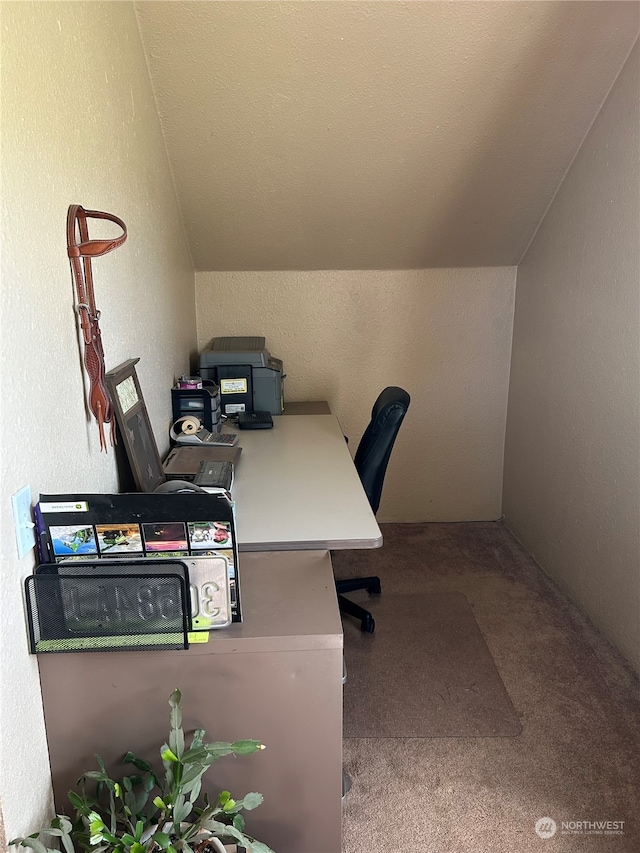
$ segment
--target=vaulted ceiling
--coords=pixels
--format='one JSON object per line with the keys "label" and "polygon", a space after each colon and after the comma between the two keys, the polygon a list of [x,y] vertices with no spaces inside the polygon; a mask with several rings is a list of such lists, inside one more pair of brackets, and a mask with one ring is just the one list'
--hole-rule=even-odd
{"label": "vaulted ceiling", "polygon": [[374,269],[511,265],[519,262],[640,31],[638,2],[578,2],[535,0],[447,2],[383,0],[196,2],[140,0],[136,10],[188,240],[197,270]]}

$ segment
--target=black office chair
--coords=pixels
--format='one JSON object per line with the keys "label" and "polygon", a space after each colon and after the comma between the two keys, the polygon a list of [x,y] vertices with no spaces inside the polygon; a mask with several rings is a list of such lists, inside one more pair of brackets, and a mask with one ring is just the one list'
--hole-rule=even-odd
{"label": "black office chair", "polygon": [[[380,501],[386,470],[395,440],[410,403],[409,393],[398,387],[387,387],[381,393],[373,406],[371,420],[362,437],[355,455],[354,462],[373,512],[377,513]],[[375,576],[360,578],[335,581],[340,611],[360,619],[362,631],[372,633],[375,628],[375,622],[371,614],[365,609],[346,598],[343,594],[356,590],[365,589],[371,594],[379,594],[381,590],[380,579]]]}

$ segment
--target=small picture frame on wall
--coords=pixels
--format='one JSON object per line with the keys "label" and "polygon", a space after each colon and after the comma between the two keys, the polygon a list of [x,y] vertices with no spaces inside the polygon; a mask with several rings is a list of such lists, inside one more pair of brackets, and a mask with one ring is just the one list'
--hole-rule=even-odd
{"label": "small picture frame on wall", "polygon": [[125,448],[136,486],[140,492],[152,492],[166,480],[135,368],[139,358],[134,358],[127,361],[105,375],[106,384],[113,404],[120,435]]}

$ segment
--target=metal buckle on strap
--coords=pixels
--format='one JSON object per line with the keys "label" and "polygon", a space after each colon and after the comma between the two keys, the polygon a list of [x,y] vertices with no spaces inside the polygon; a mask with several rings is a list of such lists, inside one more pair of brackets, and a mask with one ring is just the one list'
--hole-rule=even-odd
{"label": "metal buckle on strap", "polygon": [[95,314],[91,314],[90,307],[87,303],[78,303],[76,307],[79,313],[81,309],[85,309],[88,314],[90,319],[94,322],[99,321],[101,315],[101,311],[97,309]]}

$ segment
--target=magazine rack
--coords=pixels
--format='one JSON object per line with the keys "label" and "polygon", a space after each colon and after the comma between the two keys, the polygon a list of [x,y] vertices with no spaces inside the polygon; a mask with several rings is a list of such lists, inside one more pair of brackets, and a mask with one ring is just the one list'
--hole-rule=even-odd
{"label": "magazine rack", "polygon": [[[217,581],[215,569],[222,557],[226,560],[232,622],[242,622],[239,567],[234,505],[226,495],[199,493],[124,493],[120,494],[70,494],[40,495],[35,511],[36,532],[41,562],[60,565],[71,560],[99,561],[105,564],[101,572],[108,573],[115,559],[176,560],[204,562],[199,558],[210,557],[211,576],[201,575],[197,570],[200,604],[205,606],[209,597],[204,587],[210,581]],[[194,624],[195,631],[205,627]],[[196,617],[199,608],[193,605]]]}

